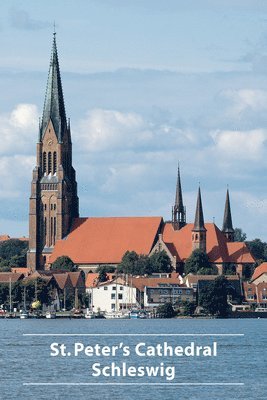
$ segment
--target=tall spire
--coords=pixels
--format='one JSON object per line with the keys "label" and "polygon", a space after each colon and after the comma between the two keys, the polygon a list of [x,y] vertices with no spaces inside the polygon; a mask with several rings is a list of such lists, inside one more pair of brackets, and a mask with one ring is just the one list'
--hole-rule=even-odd
{"label": "tall spire", "polygon": [[205,225],[204,224],[204,220],[202,204],[201,193],[200,187],[199,186],[198,193],[197,204],[196,209],[194,226],[193,231],[206,231]]}
{"label": "tall spire", "polygon": [[223,224],[222,231],[229,240],[232,241],[234,240],[234,231],[232,221],[231,211],[229,194],[229,190],[227,189],[225,206]]}
{"label": "tall spire", "polygon": [[51,119],[55,132],[59,142],[61,143],[63,139],[64,134],[67,128],[67,124],[66,117],[61,79],[58,58],[56,42],[56,33],[54,30],[53,37],[53,41],[51,57],[49,69],[47,85],[43,113],[42,121],[40,131],[40,142],[42,139],[48,124]]}
{"label": "tall spire", "polygon": [[186,212],[185,208],[183,204],[182,190],[181,185],[180,170],[179,163],[178,166],[177,179],[176,188],[175,203],[173,208],[172,217],[172,221],[174,229],[174,230],[178,230],[185,226],[186,222]]}

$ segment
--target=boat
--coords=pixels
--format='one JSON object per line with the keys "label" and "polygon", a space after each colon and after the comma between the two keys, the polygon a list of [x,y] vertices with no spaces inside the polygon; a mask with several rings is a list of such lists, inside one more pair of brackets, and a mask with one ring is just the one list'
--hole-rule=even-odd
{"label": "boat", "polygon": [[138,310],[132,310],[130,313],[130,318],[133,319],[146,319],[147,317],[146,313],[144,311]]}
{"label": "boat", "polygon": [[87,308],[87,310],[84,316],[86,319],[91,319],[95,318],[95,313],[91,310]]}
{"label": "boat", "polygon": [[49,319],[55,319],[56,317],[56,313],[53,311],[47,311],[45,315],[46,318]]}
{"label": "boat", "polygon": [[138,310],[132,310],[130,313],[130,319],[138,319],[140,318],[140,314]]}
{"label": "boat", "polygon": [[29,315],[27,311],[26,310],[22,310],[20,313],[20,319],[28,319],[29,317]]}
{"label": "boat", "polygon": [[23,310],[21,310],[20,315],[20,319],[25,319],[29,318],[29,315],[26,309],[26,286],[24,286],[23,302],[24,304]]}
{"label": "boat", "polygon": [[130,319],[130,313],[124,313],[120,311],[112,311],[110,312],[105,312],[104,316],[105,316],[106,319]]}

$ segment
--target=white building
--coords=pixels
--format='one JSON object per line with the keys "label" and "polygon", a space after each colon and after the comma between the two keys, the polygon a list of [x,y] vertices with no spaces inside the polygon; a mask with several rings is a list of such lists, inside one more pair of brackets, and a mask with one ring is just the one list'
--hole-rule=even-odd
{"label": "white building", "polygon": [[126,283],[122,278],[118,278],[106,282],[100,283],[96,286],[92,287],[87,287],[86,290],[90,297],[90,304],[94,312],[101,311],[105,311],[109,312],[114,311],[118,311],[124,309],[128,309],[136,307],[140,307],[136,299],[136,288]]}

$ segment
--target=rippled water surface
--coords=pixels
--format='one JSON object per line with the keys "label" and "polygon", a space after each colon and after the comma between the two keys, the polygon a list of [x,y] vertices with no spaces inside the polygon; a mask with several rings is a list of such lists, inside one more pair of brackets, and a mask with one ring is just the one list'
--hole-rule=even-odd
{"label": "rippled water surface", "polygon": [[[247,399],[258,400],[267,398],[267,373],[266,366],[267,338],[267,319],[192,320],[188,319],[164,320],[34,320],[2,320],[0,322],[0,364],[1,374],[0,399],[93,399],[139,399],[150,400],[195,399],[200,400],[213,399]],[[135,354],[135,346],[140,342],[144,343],[142,351],[149,346],[155,347],[166,342],[170,347],[195,345],[204,346],[212,346],[217,341],[217,357],[189,356],[139,356]],[[125,362],[125,368],[132,367],[161,366],[164,376],[150,377],[117,376],[113,377],[104,376],[93,377],[92,365],[98,363],[103,367],[109,367],[112,362],[120,368]],[[85,355],[83,351],[74,357],[75,342],[85,346],[119,346],[115,356],[101,355]],[[50,347],[52,343],[64,344],[69,355],[52,357]],[[172,367],[175,372],[174,379],[167,379],[165,372],[167,367]],[[123,346],[129,347],[131,355],[123,355]],[[222,336],[226,334],[241,334],[245,336]],[[171,334],[185,334],[189,336],[170,336]],[[203,336],[191,336],[187,334],[200,334]],[[34,334],[37,336],[25,336],[25,334]],[[54,336],[62,333],[66,336]],[[81,336],[88,333],[92,336]]]}

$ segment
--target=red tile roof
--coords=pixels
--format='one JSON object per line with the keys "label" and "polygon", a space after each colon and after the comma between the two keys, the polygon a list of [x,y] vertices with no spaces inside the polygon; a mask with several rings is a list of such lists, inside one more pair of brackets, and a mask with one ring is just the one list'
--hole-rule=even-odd
{"label": "red tile roof", "polygon": [[82,271],[78,271],[76,272],[68,272],[69,277],[72,284],[74,288],[83,287],[85,286],[85,284],[83,276],[84,276]]}
{"label": "red tile roof", "polygon": [[267,275],[267,262],[265,262],[261,264],[256,268],[255,269],[253,275],[251,279],[251,281],[253,281],[259,277],[263,274],[266,273]]}
{"label": "red tile roof", "polygon": [[11,272],[14,273],[21,273],[25,275],[26,276],[27,276],[31,273],[31,269],[26,267],[25,268],[23,267],[13,267],[12,269],[11,267]]}
{"label": "red tile roof", "polygon": [[9,235],[5,234],[1,235],[0,236],[0,243],[2,241],[6,241],[11,239]]}
{"label": "red tile roof", "polygon": [[[202,280],[206,281],[208,280],[212,281],[216,279],[220,275],[195,275],[191,273],[190,273],[183,279],[186,281],[188,281],[188,283],[190,286],[198,283],[198,281]],[[226,276],[227,279],[232,281],[233,280],[240,280],[239,276],[237,275],[230,275]]]}
{"label": "red tile roof", "polygon": [[5,272],[1,272],[0,275],[0,283],[9,283],[11,279],[12,284],[14,282],[20,281],[19,280],[23,279],[24,275],[20,273]]}
{"label": "red tile roof", "polygon": [[1,235],[0,236],[0,242],[3,241],[11,240],[11,239],[15,239],[23,241],[29,241],[29,239],[28,238],[23,236],[24,237],[17,238],[13,238],[12,236],[12,238],[8,235],[7,234],[3,234]]}
{"label": "red tile roof", "polygon": [[185,286],[181,282],[179,278],[179,274],[171,274],[173,275],[169,278],[163,278],[143,277],[137,277],[129,278],[129,284],[131,284],[135,287],[141,291],[143,291],[146,286],[149,287],[156,287],[160,284],[177,284],[180,286]]}
{"label": "red tile roof", "polygon": [[134,250],[139,254],[149,254],[155,242],[162,221],[162,217],[108,217],[106,218],[78,218],[76,219],[69,235],[63,240],[57,242],[49,261],[53,263],[59,256],[66,255],[70,257],[75,264],[116,264],[120,262],[125,252]]}
{"label": "red tile roof", "polygon": [[[211,262],[214,263],[230,262],[237,263],[254,263],[255,261],[244,242],[228,242],[224,235],[214,223],[206,223],[205,226],[207,230],[207,253]],[[171,223],[166,223],[163,230],[163,240],[170,249],[171,245],[178,262],[179,261],[184,261],[192,254],[192,234],[193,224],[188,224],[180,230],[175,231]]]}
{"label": "red tile roof", "polygon": [[68,273],[63,273],[59,274],[53,274],[53,276],[59,288],[61,289],[73,287],[73,286]]}
{"label": "red tile roof", "polygon": [[[86,282],[85,284],[86,288],[94,287],[97,286],[98,280],[98,273],[88,273],[86,277]],[[113,273],[107,273],[107,276],[108,280],[112,280],[115,276],[115,274]]]}

